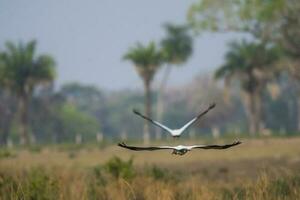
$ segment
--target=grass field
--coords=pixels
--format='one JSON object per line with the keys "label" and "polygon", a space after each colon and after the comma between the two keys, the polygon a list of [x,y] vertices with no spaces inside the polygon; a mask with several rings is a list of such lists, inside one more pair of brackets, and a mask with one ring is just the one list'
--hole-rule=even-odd
{"label": "grass field", "polygon": [[[300,137],[289,138],[244,139],[241,145],[224,151],[214,150],[194,150],[183,156],[172,155],[170,151],[142,152],[135,152],[120,148],[115,145],[110,145],[101,148],[91,145],[83,148],[56,146],[18,150],[8,150],[2,149],[0,155],[0,199],[164,199],[300,199]],[[191,144],[196,142],[186,141]],[[217,143],[225,143],[221,140]]]}

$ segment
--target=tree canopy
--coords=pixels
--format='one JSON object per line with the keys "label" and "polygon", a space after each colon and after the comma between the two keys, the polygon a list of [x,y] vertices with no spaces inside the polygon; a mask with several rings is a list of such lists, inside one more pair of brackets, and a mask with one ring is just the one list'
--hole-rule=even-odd
{"label": "tree canopy", "polygon": [[193,41],[192,36],[188,33],[189,29],[190,28],[186,25],[174,25],[169,23],[164,25],[167,35],[161,40],[162,52],[164,59],[167,63],[174,64],[178,65],[183,63],[191,56],[193,49]]}

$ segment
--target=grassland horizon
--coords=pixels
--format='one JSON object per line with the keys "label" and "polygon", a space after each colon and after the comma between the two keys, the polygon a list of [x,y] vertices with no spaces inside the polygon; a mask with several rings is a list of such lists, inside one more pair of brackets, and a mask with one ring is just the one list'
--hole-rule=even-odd
{"label": "grassland horizon", "polygon": [[[53,146],[47,146],[40,148],[33,148],[14,150],[2,149],[0,164],[0,199],[164,199],[300,199],[300,178],[299,174],[300,158],[300,137],[286,138],[242,139],[243,144],[234,148],[223,151],[213,150],[195,150],[184,156],[171,155],[170,151],[150,152],[134,152],[120,148],[115,145],[110,145],[100,148],[96,146],[77,148],[65,148]],[[185,141],[190,144],[193,141]],[[221,140],[216,143],[225,142]]]}

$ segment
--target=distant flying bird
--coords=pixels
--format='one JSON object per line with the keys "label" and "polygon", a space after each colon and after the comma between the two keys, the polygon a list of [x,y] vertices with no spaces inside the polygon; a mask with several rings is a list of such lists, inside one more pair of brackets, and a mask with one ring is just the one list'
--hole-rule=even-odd
{"label": "distant flying bird", "polygon": [[183,155],[195,148],[202,149],[217,149],[222,150],[220,149],[225,149],[241,144],[240,140],[235,142],[231,144],[219,145],[196,145],[186,146],[182,145],[174,146],[166,146],[148,147],[141,147],[129,146],[127,145],[123,142],[118,144],[119,147],[125,148],[136,151],[149,151],[158,150],[171,149],[173,150],[172,154],[179,155]]}
{"label": "distant flying bird", "polygon": [[133,109],[133,112],[137,115],[138,115],[143,118],[149,121],[155,125],[170,133],[173,137],[180,137],[180,136],[183,132],[200,118],[207,113],[208,113],[209,110],[213,109],[216,105],[217,104],[213,103],[204,111],[187,123],[182,127],[178,129],[171,129],[160,123],[148,117],[143,115],[138,111],[135,109]]}

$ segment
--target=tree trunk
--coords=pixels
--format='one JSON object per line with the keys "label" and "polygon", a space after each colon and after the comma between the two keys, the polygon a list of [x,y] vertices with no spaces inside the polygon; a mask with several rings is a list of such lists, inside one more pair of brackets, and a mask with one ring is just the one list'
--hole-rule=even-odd
{"label": "tree trunk", "polygon": [[1,91],[0,102],[0,127],[1,131],[0,132],[1,134],[0,139],[0,143],[1,145],[5,145],[7,144],[8,138],[10,131],[11,125],[13,120],[13,116],[14,116],[12,107],[13,101],[12,97],[5,91]]}
{"label": "tree trunk", "polygon": [[1,120],[1,124],[0,128],[2,129],[2,132],[0,140],[0,144],[2,145],[6,145],[7,143],[10,130],[12,119],[11,114],[5,114],[4,116],[3,114],[3,119]]}
{"label": "tree trunk", "polygon": [[3,98],[2,99],[3,94],[0,93],[0,145],[2,145],[6,143],[6,139],[7,139],[5,135],[5,123],[6,125],[5,120],[6,116],[5,115],[6,112],[5,111],[4,100],[2,100]]}
{"label": "tree trunk", "polygon": [[2,113],[6,113],[4,111],[5,107],[3,106],[1,105],[3,105],[1,101],[1,98],[0,100],[0,145],[2,145],[6,143],[6,139],[7,139],[5,135],[5,121],[4,119],[6,118],[5,114]]}
{"label": "tree trunk", "polygon": [[[151,117],[151,94],[150,85],[150,81],[146,81],[144,82],[145,96],[145,109],[146,115],[147,117]],[[150,140],[149,122],[145,120],[144,127],[144,144],[147,145],[149,144]]]}
{"label": "tree trunk", "polygon": [[260,133],[261,134],[264,128],[265,128],[263,112],[262,96],[259,90],[254,93],[255,107],[255,119],[256,133]]}
{"label": "tree trunk", "polygon": [[257,134],[258,130],[258,125],[257,112],[256,108],[257,110],[257,104],[256,106],[257,101],[256,100],[256,96],[253,94],[249,94],[250,96],[250,113],[251,111],[250,118],[250,129],[249,129],[251,136],[255,136]]}
{"label": "tree trunk", "polygon": [[243,92],[242,96],[243,96],[245,111],[246,111],[246,115],[248,122],[248,130],[250,135],[253,136],[257,133],[256,117],[255,110],[255,100],[253,94],[252,94],[248,92]]}
{"label": "tree trunk", "polygon": [[[163,119],[164,109],[164,98],[165,90],[169,76],[171,72],[171,68],[172,69],[170,65],[167,65],[167,66],[164,73],[161,84],[160,83],[159,89],[157,103],[157,119],[160,123]],[[157,127],[155,132],[156,134],[156,139],[159,140],[161,139],[162,129],[158,127]]]}
{"label": "tree trunk", "polygon": [[29,104],[27,95],[24,94],[20,96],[19,104],[20,114],[20,124],[19,129],[20,139],[20,143],[21,145],[25,145],[29,144],[28,129],[28,102]]}
{"label": "tree trunk", "polygon": [[298,120],[297,127],[298,131],[300,132],[300,94],[297,101],[297,122]]}
{"label": "tree trunk", "polygon": [[223,92],[224,101],[227,105],[231,105],[231,102],[233,102],[229,99],[231,98],[230,89],[230,77],[226,76],[224,82],[224,90],[223,88],[224,94]]}

